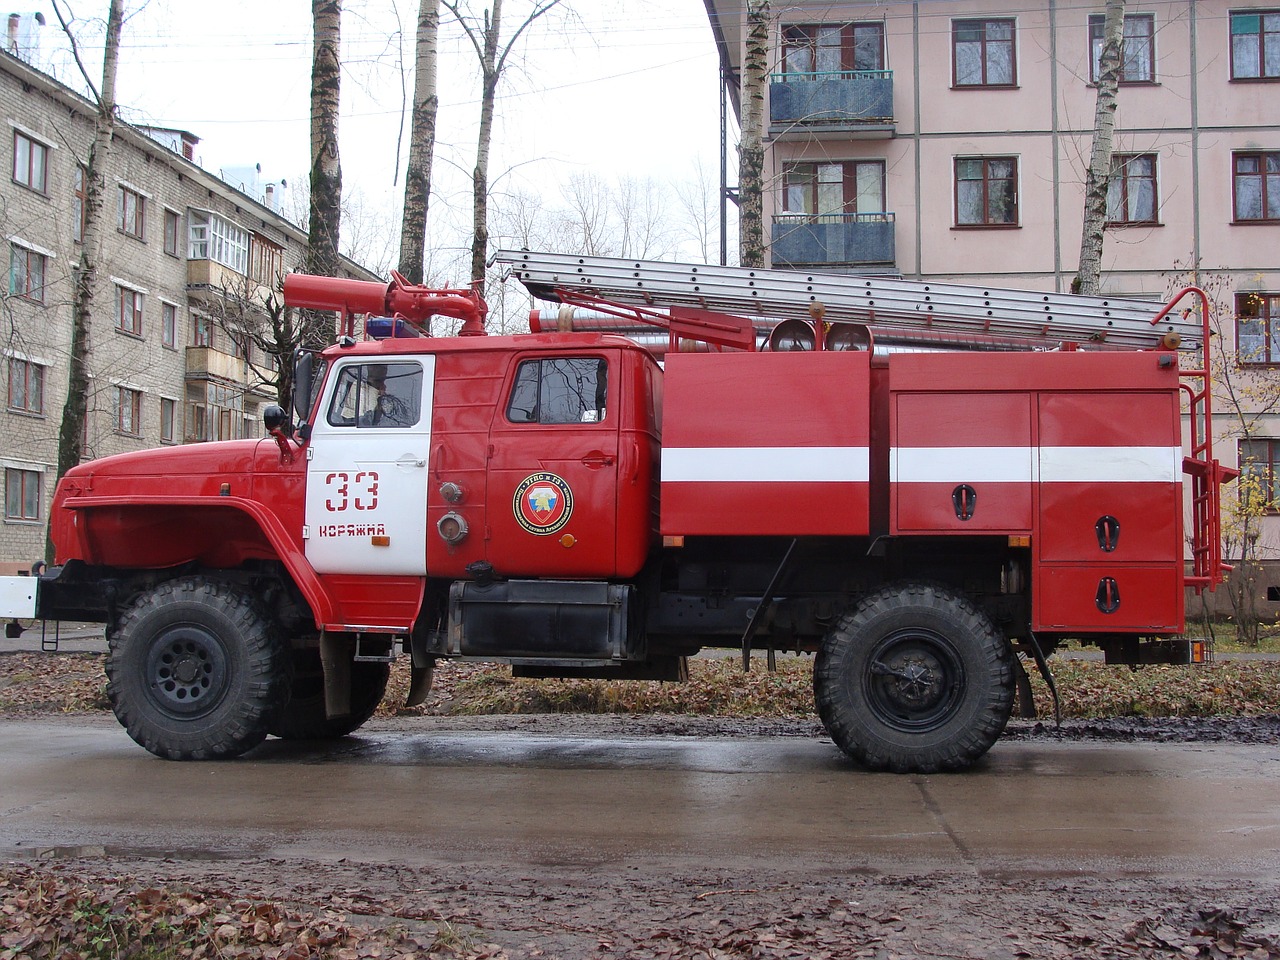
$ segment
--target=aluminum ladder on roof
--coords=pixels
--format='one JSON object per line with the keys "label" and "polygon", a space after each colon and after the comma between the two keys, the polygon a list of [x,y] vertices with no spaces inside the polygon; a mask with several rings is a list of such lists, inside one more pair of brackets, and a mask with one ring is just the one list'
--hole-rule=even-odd
{"label": "aluminum ladder on roof", "polygon": [[1200,317],[1166,314],[1163,302],[1085,296],[887,278],[582,256],[499,249],[490,262],[509,265],[511,274],[542,300],[590,303],[595,300],[644,308],[684,307],[750,317],[812,320],[816,304],[826,322],[868,325],[884,336],[899,332],[1010,340],[1055,345],[1065,342],[1125,349],[1198,348],[1204,336]]}

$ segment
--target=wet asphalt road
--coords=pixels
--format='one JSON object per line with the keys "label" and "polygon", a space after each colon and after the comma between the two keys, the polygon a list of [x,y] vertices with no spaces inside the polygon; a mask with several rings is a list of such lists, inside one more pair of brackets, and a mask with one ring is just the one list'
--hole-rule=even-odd
{"label": "wet asphalt road", "polygon": [[592,738],[429,730],[374,732],[326,746],[269,741],[238,762],[176,764],[151,757],[109,721],[0,721],[0,857],[98,854],[204,860],[280,857],[325,862],[340,860],[429,866],[461,861],[517,864],[812,870],[828,868],[1054,874],[1121,873],[1169,877],[1214,877],[1275,882],[1280,876],[1280,748],[1275,745],[1000,743],[976,769],[963,775],[899,776],[866,773],[844,762],[830,742],[795,739]]}

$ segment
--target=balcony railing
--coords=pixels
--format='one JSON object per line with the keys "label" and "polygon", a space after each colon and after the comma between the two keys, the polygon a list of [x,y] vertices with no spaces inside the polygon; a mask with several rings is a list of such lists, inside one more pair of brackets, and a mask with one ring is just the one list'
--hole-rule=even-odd
{"label": "balcony railing", "polygon": [[892,70],[848,70],[829,72],[791,72],[772,75],[770,87],[770,134],[776,138],[830,134],[892,136],[895,129]]}
{"label": "balcony railing", "polygon": [[773,264],[780,267],[808,265],[856,266],[891,265],[895,262],[895,225],[893,212],[816,214],[786,213],[775,216],[771,233],[771,253]]}

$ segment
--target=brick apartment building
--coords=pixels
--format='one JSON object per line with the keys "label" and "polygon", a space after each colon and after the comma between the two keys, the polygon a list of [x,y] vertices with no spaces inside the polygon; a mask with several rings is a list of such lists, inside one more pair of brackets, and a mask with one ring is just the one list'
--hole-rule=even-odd
{"label": "brick apartment building", "polygon": [[[244,338],[234,337],[226,317],[262,318],[264,298],[285,272],[301,268],[307,235],[277,211],[278,193],[251,180],[237,189],[201,168],[194,158],[196,138],[184,131],[143,129],[119,122],[105,176],[104,251],[90,332],[91,383],[84,443],[86,459],[158,446],[261,435],[261,407],[275,401],[272,360]],[[58,432],[66,393],[72,310],[72,268],[78,257],[84,205],[84,163],[93,134],[92,105],[85,99],[13,54],[0,53],[0,98],[11,177],[0,180],[0,227],[10,257],[9,283],[4,294],[3,364],[6,404],[0,413],[6,513],[0,531],[0,574],[24,570],[44,554],[46,521],[56,473]],[[348,263],[351,276],[375,279],[357,265]]]}

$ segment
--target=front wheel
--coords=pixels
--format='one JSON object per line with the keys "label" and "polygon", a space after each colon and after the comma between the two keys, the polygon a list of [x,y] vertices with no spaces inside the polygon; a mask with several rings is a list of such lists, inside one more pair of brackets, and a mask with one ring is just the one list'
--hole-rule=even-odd
{"label": "front wheel", "polygon": [[169,759],[218,759],[238,756],[263,741],[289,688],[289,665],[283,648],[267,620],[248,594],[224,582],[204,577],[186,577],[159,584],[126,609],[111,640],[106,666],[108,696],[117,718],[136,742],[156,755]]}
{"label": "front wheel", "polygon": [[844,752],[869,769],[927,773],[965,768],[984,754],[1000,736],[1010,715],[1014,690],[1013,653],[987,616],[962,595],[937,585],[912,583],[889,586],[861,600],[824,639],[815,663],[814,682],[817,710],[833,740]]}

